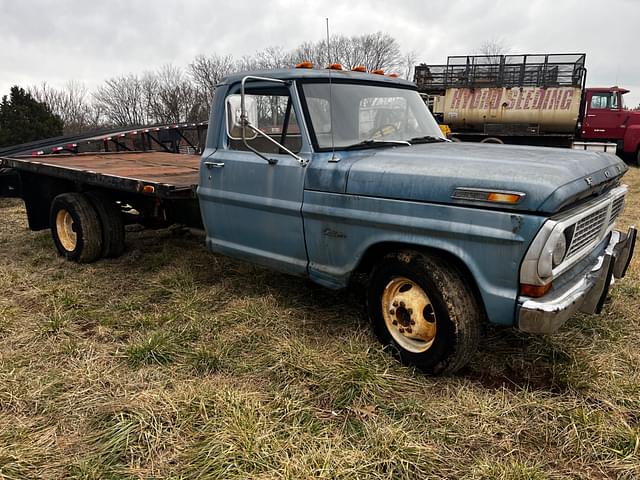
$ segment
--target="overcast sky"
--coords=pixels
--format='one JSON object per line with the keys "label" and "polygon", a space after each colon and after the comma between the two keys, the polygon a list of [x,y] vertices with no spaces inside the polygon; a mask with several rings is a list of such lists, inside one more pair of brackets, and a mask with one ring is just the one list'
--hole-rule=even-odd
{"label": "overcast sky", "polygon": [[485,40],[499,40],[509,47],[510,53],[548,53],[583,52],[587,54],[588,86],[621,85],[633,91],[624,98],[629,106],[640,104],[640,0],[448,0],[444,1],[424,0],[275,1],[249,0],[212,1],[208,0],[161,0],[147,1],[125,0],[0,0],[0,94],[7,94],[11,85],[27,86],[44,82],[60,87],[70,79],[84,81],[91,89],[109,77],[155,69],[167,63],[185,66],[198,54],[230,54],[239,57],[272,45],[293,48],[303,41],[323,39],[325,34],[325,17],[330,17],[332,34],[356,35],[382,30],[396,37],[403,51],[416,51],[418,62],[445,63],[447,55],[474,53]]}

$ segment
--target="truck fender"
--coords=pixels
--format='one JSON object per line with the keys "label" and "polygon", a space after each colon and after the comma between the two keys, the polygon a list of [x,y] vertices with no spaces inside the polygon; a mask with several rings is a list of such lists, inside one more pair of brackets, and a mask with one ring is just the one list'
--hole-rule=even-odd
{"label": "truck fender", "polygon": [[640,125],[632,125],[627,127],[624,137],[624,141],[623,150],[626,153],[630,153],[632,154],[638,152],[640,145]]}

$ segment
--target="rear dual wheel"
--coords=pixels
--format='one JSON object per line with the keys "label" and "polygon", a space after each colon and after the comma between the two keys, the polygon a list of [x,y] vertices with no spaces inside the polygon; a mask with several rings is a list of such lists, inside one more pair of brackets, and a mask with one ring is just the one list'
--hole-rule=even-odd
{"label": "rear dual wheel", "polygon": [[55,246],[61,256],[69,260],[81,263],[90,263],[101,257],[113,257],[121,254],[124,249],[124,225],[121,214],[116,204],[98,192],[90,192],[86,194],[76,193],[67,193],[56,196],[52,203],[50,213],[50,221],[51,231]]}

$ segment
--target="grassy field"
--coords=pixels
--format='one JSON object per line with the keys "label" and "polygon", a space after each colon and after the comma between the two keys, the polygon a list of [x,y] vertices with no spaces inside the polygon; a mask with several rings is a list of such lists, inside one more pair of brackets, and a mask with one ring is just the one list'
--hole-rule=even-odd
{"label": "grassy field", "polygon": [[[472,364],[455,377],[430,378],[398,364],[380,349],[367,324],[360,299],[353,293],[334,293],[293,278],[207,253],[201,237],[167,230],[129,232],[126,255],[90,265],[69,264],[56,256],[48,232],[28,232],[22,202],[0,199],[0,478],[256,478],[479,478],[512,479],[573,478],[640,478],[640,252],[624,282],[617,283],[602,316],[578,316],[554,336],[529,336],[509,330],[489,329]],[[626,177],[632,191],[620,227],[640,222],[640,171],[634,168]]]}

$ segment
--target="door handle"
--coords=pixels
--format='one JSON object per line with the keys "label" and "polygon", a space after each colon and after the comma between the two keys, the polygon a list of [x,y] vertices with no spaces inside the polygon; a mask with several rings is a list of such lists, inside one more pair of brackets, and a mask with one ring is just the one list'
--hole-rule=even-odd
{"label": "door handle", "polygon": [[204,162],[204,164],[208,169],[215,168],[220,168],[224,167],[224,163],[222,162]]}

